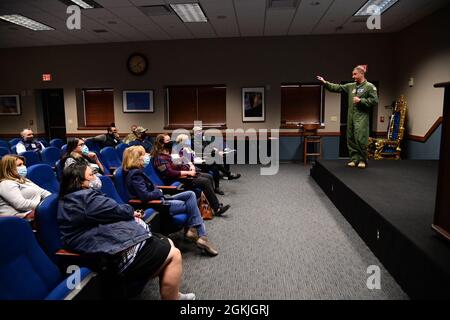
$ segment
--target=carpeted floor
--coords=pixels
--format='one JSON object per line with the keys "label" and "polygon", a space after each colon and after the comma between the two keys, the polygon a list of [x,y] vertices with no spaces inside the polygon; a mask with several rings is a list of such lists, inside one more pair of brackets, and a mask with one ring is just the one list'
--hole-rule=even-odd
{"label": "carpeted floor", "polygon": [[[222,202],[231,204],[232,208],[227,212],[227,217],[217,217],[206,223],[209,237],[221,254],[213,258],[205,256],[191,244],[177,234],[174,238],[183,255],[183,277],[182,292],[195,292],[199,300],[263,299],[407,299],[407,296],[316,184],[309,176],[309,168],[299,164],[282,164],[277,175],[271,176],[261,176],[258,165],[234,166],[233,171],[242,173],[241,179],[229,181],[222,180],[221,188],[225,191],[225,196],[220,197]],[[366,270],[371,264],[381,267],[381,289],[369,290],[366,285],[368,275]],[[152,279],[138,299],[159,299],[158,284],[157,279]]]}

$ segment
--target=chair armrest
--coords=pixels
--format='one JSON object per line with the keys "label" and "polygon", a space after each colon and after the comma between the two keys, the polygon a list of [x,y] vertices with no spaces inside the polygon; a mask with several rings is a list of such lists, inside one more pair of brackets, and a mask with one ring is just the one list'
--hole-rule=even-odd
{"label": "chair armrest", "polygon": [[[79,283],[77,288],[69,289],[67,283],[67,279],[64,280],[55,288],[50,293],[44,300],[70,300],[74,299],[81,293],[85,290],[92,284],[92,280],[98,275],[87,268],[80,268],[80,277],[81,282]],[[99,293],[101,292],[97,288],[93,288],[97,291],[95,296],[100,299]]]}
{"label": "chair armrest", "polygon": [[154,205],[158,204],[162,204],[162,200],[151,200],[146,203],[144,203],[140,200],[136,199],[131,199],[130,201],[129,199],[129,204],[133,205],[134,204],[140,204],[138,205],[149,204]]}
{"label": "chair armrest", "polygon": [[168,209],[170,205],[169,204],[165,204],[162,200],[151,200],[145,203],[140,200],[135,199],[131,199],[128,203],[135,208],[140,209],[146,209],[150,208],[154,209],[158,211],[166,210]]}
{"label": "chair armrest", "polygon": [[160,188],[158,189],[164,190],[177,189],[177,187],[175,186],[156,186],[156,188]]}
{"label": "chair armrest", "polygon": [[63,249],[59,249],[61,250],[58,250],[55,254],[59,256],[76,256],[81,257],[81,255],[77,253],[71,252],[67,250]]}
{"label": "chair armrest", "polygon": [[146,219],[145,220],[146,223],[151,225],[154,221],[156,221],[159,214],[159,212],[157,211],[155,211]]}
{"label": "chair armrest", "polygon": [[180,186],[156,186],[156,188],[158,188],[162,190],[164,194],[174,195],[185,191],[182,184],[178,185]]}

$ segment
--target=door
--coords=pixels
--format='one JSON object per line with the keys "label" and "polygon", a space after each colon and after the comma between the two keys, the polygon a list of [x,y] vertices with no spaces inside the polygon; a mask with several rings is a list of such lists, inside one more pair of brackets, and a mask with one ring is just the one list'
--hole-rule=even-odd
{"label": "door", "polygon": [[46,135],[50,140],[56,138],[60,138],[65,140],[66,136],[65,110],[64,105],[64,100],[63,89],[45,89],[41,91],[43,112],[45,129]]}
{"label": "door", "polygon": [[[349,153],[347,143],[347,125],[348,107],[347,102],[348,104],[348,95],[344,91],[341,95],[341,101],[340,124],[340,128],[339,151],[339,157],[344,158],[349,158]],[[374,136],[373,127],[373,122],[374,114],[376,114],[374,109],[371,110],[371,115],[369,118],[369,136]],[[379,81],[371,81],[371,83],[375,85],[377,89],[379,95]],[[340,83],[343,84],[350,83],[350,81]]]}

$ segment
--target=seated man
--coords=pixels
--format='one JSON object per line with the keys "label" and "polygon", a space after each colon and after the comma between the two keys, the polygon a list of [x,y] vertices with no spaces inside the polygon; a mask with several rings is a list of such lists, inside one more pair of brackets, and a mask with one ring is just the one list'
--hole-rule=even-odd
{"label": "seated man", "polygon": [[22,130],[20,134],[21,136],[21,141],[18,142],[16,146],[16,150],[17,154],[19,154],[26,151],[32,151],[39,152],[45,149],[45,146],[39,141],[34,138],[34,134],[32,130],[29,128],[27,128]]}
{"label": "seated man", "polygon": [[136,129],[138,126],[134,124],[130,127],[131,131],[124,139],[123,142],[127,144],[128,144],[133,141],[136,140],[137,137],[135,133]]}
{"label": "seated man", "polygon": [[139,145],[143,146],[146,152],[150,153],[152,149],[152,143],[150,142],[146,132],[149,129],[144,128],[140,126],[135,129],[134,133],[136,137],[137,138],[127,144],[134,145]]}
{"label": "seated man", "polygon": [[111,147],[115,148],[121,141],[119,136],[118,131],[114,124],[111,124],[107,129],[107,133],[105,134],[96,136],[88,139],[97,143],[98,143],[101,148],[107,147]]}

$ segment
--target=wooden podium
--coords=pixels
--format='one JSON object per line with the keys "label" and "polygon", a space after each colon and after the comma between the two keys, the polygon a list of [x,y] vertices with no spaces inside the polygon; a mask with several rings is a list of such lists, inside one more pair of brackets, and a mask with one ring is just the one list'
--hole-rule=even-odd
{"label": "wooden podium", "polygon": [[446,82],[444,83],[439,83],[434,85],[435,88],[444,88],[444,100],[443,113],[442,130],[438,179],[436,202],[434,220],[432,226],[433,229],[450,241],[450,82]]}

